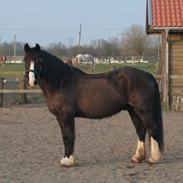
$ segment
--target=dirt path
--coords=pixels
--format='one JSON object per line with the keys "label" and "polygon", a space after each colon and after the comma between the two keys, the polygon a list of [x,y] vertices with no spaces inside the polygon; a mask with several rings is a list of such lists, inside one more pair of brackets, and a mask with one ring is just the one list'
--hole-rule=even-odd
{"label": "dirt path", "polygon": [[130,162],[130,158],[135,150],[137,137],[133,126],[126,111],[115,116],[101,120],[77,119],[76,124],[76,138],[75,156],[78,164],[72,168],[63,168],[59,166],[58,161],[63,155],[63,145],[60,130],[54,116],[48,112],[47,107],[15,107],[12,108],[4,108],[0,109],[0,183],[34,183],[85,183],[120,183],[118,182],[137,183],[145,182],[152,183],[183,182],[183,113],[164,113],[164,121],[165,141],[166,153],[159,164],[151,166],[145,163],[135,165]]}

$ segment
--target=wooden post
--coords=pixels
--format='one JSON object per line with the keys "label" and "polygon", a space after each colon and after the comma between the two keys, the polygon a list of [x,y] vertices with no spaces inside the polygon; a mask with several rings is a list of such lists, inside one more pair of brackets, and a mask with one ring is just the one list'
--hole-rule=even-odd
{"label": "wooden post", "polygon": [[170,105],[169,96],[170,95],[169,90],[170,92],[169,85],[169,42],[168,38],[169,32],[167,29],[165,32],[164,40],[165,38],[165,57],[164,70],[164,74],[163,89],[163,102],[166,110],[169,110],[170,109]]}
{"label": "wooden post", "polygon": [[[26,85],[25,76],[21,77],[19,77],[18,80],[18,89],[26,89]],[[22,93],[20,94],[19,95],[20,103],[26,104],[27,102],[27,98],[26,93]]]}
{"label": "wooden post", "polygon": [[166,86],[166,110],[169,110],[170,108],[170,100],[169,102],[170,96],[169,81],[169,50],[170,52],[169,47],[169,39],[168,41],[169,35],[169,30],[164,31],[166,32],[166,60],[165,73],[166,71],[165,75],[166,74],[165,78]]}
{"label": "wooden post", "polygon": [[[23,77],[23,89],[27,89],[26,80],[25,74]],[[27,102],[27,94],[25,92],[23,95],[23,101],[25,105]]]}
{"label": "wooden post", "polygon": [[[2,90],[4,87],[4,78],[2,78],[4,77],[0,78],[0,89]],[[3,93],[1,93],[0,96],[0,107],[3,107]]]}

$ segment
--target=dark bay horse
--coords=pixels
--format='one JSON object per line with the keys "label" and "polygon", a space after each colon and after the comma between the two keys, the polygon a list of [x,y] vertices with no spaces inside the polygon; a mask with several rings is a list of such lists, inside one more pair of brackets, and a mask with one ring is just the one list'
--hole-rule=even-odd
{"label": "dark bay horse", "polygon": [[99,74],[87,74],[82,71],[67,64],[66,64],[56,57],[42,50],[38,44],[34,47],[31,48],[27,43],[24,47],[25,53],[25,71],[30,87],[34,87],[37,82],[45,95],[48,108],[56,117],[60,126],[62,134],[65,150],[64,156],[60,161],[61,166],[73,166],[75,161],[74,158],[75,124],[75,117],[94,118],[104,118],[115,114],[123,110],[127,110],[135,127],[138,138],[136,151],[131,160],[136,163],[142,162],[146,158],[145,143],[146,130],[148,132],[151,146],[150,153],[148,160],[149,163],[156,163],[158,162],[163,151],[163,129],[159,91],[156,81],[152,75],[146,72],[130,67],[124,67],[107,73]]}

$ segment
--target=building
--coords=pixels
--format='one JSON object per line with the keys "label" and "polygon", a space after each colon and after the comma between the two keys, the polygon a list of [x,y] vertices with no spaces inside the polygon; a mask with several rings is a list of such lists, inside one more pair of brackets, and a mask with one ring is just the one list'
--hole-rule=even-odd
{"label": "building", "polygon": [[162,87],[162,95],[164,107],[167,109],[170,109],[178,111],[183,111],[183,0],[146,0],[146,28],[147,34],[161,34],[161,65]]}

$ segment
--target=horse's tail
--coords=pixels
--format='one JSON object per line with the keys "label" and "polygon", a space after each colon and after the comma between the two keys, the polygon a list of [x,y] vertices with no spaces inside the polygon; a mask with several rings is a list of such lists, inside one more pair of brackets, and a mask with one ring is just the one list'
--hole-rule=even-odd
{"label": "horse's tail", "polygon": [[158,137],[157,139],[159,148],[162,153],[164,150],[164,145],[163,130],[163,121],[162,117],[161,102],[159,88],[156,80],[154,78],[155,91],[154,104],[153,109],[154,107],[154,119],[156,124],[158,128]]}

